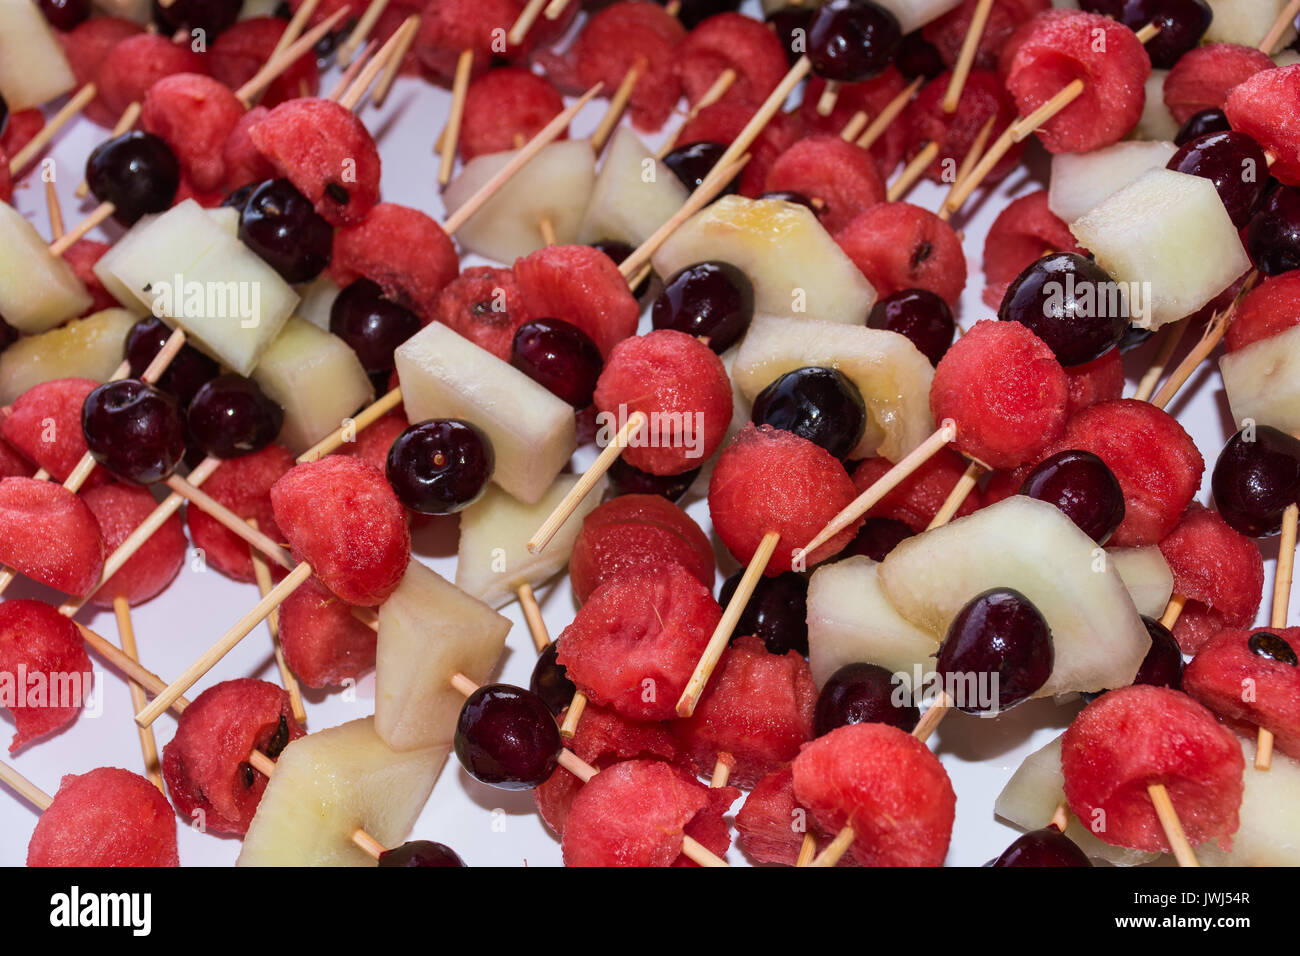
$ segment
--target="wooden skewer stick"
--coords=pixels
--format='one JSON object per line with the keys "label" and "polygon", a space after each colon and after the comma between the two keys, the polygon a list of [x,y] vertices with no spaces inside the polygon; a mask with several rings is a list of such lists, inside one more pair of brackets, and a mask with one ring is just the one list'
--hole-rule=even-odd
{"label": "wooden skewer stick", "polygon": [[1140,401],[1149,401],[1174,352],[1180,343],[1189,325],[1188,319],[1183,319],[1166,328],[1160,348],[1154,360],[1141,379],[1133,398]]}
{"label": "wooden skewer stick", "polygon": [[113,215],[116,210],[115,204],[108,202],[103,202],[75,227],[50,245],[49,250],[50,254],[56,258],[61,256],[74,244]]}
{"label": "wooden skewer stick", "polygon": [[947,222],[960,205],[949,205],[957,189],[971,174],[976,165],[982,157],[991,135],[996,117],[995,113],[987,119],[976,136],[958,168],[954,180],[944,201],[937,212],[938,218]]}
{"label": "wooden skewer stick", "polygon": [[345,4],[328,17],[296,39],[278,54],[273,56],[261,69],[235,92],[236,97],[247,105],[252,103],[279,76],[302,56],[312,50],[322,37],[341,21],[350,10]]}
{"label": "wooden skewer stick", "polygon": [[1162,626],[1171,631],[1182,613],[1187,601],[1187,596],[1175,593],[1170,597],[1165,610],[1159,621]]}
{"label": "wooden skewer stick", "polygon": [[463,119],[465,101],[474,60],[474,50],[468,49],[461,52],[457,62],[452,89],[452,101],[441,142],[438,181],[440,185],[445,186],[450,182],[459,138],[460,127]]}
{"label": "wooden skewer stick", "polygon": [[811,61],[803,55],[791,68],[749,120],[746,125],[715,163],[714,170],[725,168],[739,159],[745,154],[766,125],[782,107],[792,91],[811,71]]}
{"label": "wooden skewer stick", "polygon": [[522,44],[526,35],[538,18],[549,0],[527,0],[526,4],[519,14],[507,35],[507,41],[510,46],[518,46]]}
{"label": "wooden skewer stick", "polygon": [[571,740],[575,735],[579,722],[588,702],[587,696],[580,690],[575,692],[566,711],[565,718],[560,727],[561,738],[565,740]]}
{"label": "wooden skewer stick", "polygon": [[808,865],[812,867],[832,867],[836,865],[852,845],[856,835],[851,827],[844,827],[836,836]]}
{"label": "wooden skewer stick", "polygon": [[65,225],[54,179],[47,179],[44,184],[48,217],[50,226],[52,240],[58,240],[65,232]]}
{"label": "wooden skewer stick", "polygon": [[826,117],[831,115],[834,111],[842,84],[838,81],[827,81],[815,107],[816,112],[819,116]]}
{"label": "wooden skewer stick", "polygon": [[396,49],[394,54],[387,64],[379,80],[371,90],[371,100],[376,108],[382,107],[418,34],[418,28],[407,33]]}
{"label": "wooden skewer stick", "polygon": [[561,16],[569,4],[570,0],[552,0],[545,9],[544,16],[549,20],[556,20]]}
{"label": "wooden skewer stick", "polygon": [[689,110],[683,121],[665,141],[656,155],[661,160],[674,149],[683,129],[698,116],[701,111],[719,101],[732,86],[737,78],[736,72],[728,67],[721,72],[713,83]]}
{"label": "wooden skewer stick", "polygon": [[528,582],[523,582],[516,588],[516,593],[537,652],[542,653],[551,642],[549,633],[545,623],[532,586]]}
{"label": "wooden skewer stick", "polygon": [[1282,36],[1300,14],[1300,0],[1291,0],[1288,4],[1282,9],[1266,34],[1261,40],[1258,49],[1270,57]]}
{"label": "wooden skewer stick", "polygon": [[168,488],[211,517],[250,546],[251,553],[264,555],[286,570],[294,569],[295,563],[284,548],[252,524],[242,518],[230,509],[179,475],[172,475],[165,482]]}
{"label": "wooden skewer stick", "polygon": [[1181,388],[1201,364],[1215,349],[1226,333],[1231,317],[1235,313],[1236,301],[1227,308],[1212,317],[1197,344],[1179,364],[1151,400],[1152,404],[1164,410]]}
{"label": "wooden skewer stick", "polygon": [[[119,635],[119,642],[123,653],[135,660],[139,661],[128,599],[118,594],[113,600],[113,607]],[[152,727],[138,727],[137,731],[139,736],[146,774],[159,790],[165,793],[157,745]],[[137,711],[146,705],[147,699],[143,688],[134,681],[128,681],[133,708]]]}
{"label": "wooden skewer stick", "polygon": [[864,130],[870,118],[865,110],[856,111],[841,131],[840,136],[846,142],[853,142]]}
{"label": "wooden skewer stick", "polygon": [[52,803],[52,797],[6,762],[0,761],[0,780],[37,809],[43,813]]}
{"label": "wooden skewer stick", "polygon": [[337,81],[324,98],[336,103],[351,86],[374,54],[377,45],[373,40],[368,42],[360,53],[342,73]]}
{"label": "wooden skewer stick", "polygon": [[[138,120],[142,110],[142,104],[135,100],[126,107],[112,129],[110,139],[123,135],[132,128]],[[85,198],[89,193],[89,186],[87,181],[83,179],[76,189],[74,194],[78,198]]]}
{"label": "wooden skewer stick", "polygon": [[[1294,571],[1298,524],[1300,520],[1300,507],[1293,503],[1286,508],[1283,517],[1270,620],[1270,627],[1278,629],[1285,628],[1288,614],[1290,594]],[[1257,749],[1254,765],[1257,770],[1266,771],[1270,769],[1274,743],[1274,733],[1261,726],[1257,735]]]}
{"label": "wooden skewer stick", "polygon": [[887,200],[891,202],[898,201],[912,188],[938,156],[940,147],[937,141],[930,141],[906,165],[894,182],[890,184],[887,190]]}
{"label": "wooden skewer stick", "polygon": [[949,494],[925,530],[933,530],[950,522],[963,503],[976,486],[980,477],[988,470],[982,463],[972,460],[954,485]]}
{"label": "wooden skewer stick", "polygon": [[[281,642],[278,615],[278,609],[273,609],[266,620],[282,685],[289,696],[291,711],[299,724],[306,726],[307,717],[299,683],[286,661]],[[273,580],[265,560],[255,549],[250,549],[250,555],[259,592],[264,599],[273,587]],[[258,530],[258,521],[254,518],[249,518],[248,523],[254,530]],[[137,702],[135,708],[137,712],[142,708],[143,702]]]}
{"label": "wooden skewer stick", "polygon": [[396,54],[408,35],[418,31],[420,20],[418,16],[414,15],[408,17],[370,60],[351,86],[337,102],[346,109],[353,110],[358,106],[379,74]]}
{"label": "wooden skewer stick", "polygon": [[283,52],[302,35],[303,30],[319,4],[320,0],[304,0],[292,17],[273,48],[267,62],[274,59]]}
{"label": "wooden skewer stick", "polygon": [[342,67],[348,67],[361,49],[365,45],[370,34],[388,4],[388,0],[371,0],[349,35],[338,47],[336,53],[336,62]]}
{"label": "wooden skewer stick", "polygon": [[901,114],[924,81],[922,77],[917,77],[892,99],[857,139],[856,144],[863,149],[869,149],[884,132],[887,127]]}
{"label": "wooden skewer stick", "polygon": [[720,752],[717,757],[709,785],[712,790],[727,786],[731,774],[737,761],[730,753]]}
{"label": "wooden skewer stick", "polygon": [[956,111],[965,85],[973,65],[993,4],[993,0],[978,0],[943,100],[942,107],[945,113],[951,114]]}
{"label": "wooden skewer stick", "polygon": [[297,457],[297,463],[314,462],[336,450],[346,442],[346,437],[357,433],[402,404],[402,393],[400,388],[394,388],[346,423],[306,451]]}
{"label": "wooden skewer stick", "polygon": [[1147,789],[1162,827],[1176,859],[1180,867],[1199,867],[1199,862],[1186,836],[1176,810],[1164,784],[1149,784]]}
{"label": "wooden skewer stick", "polygon": [[810,865],[817,853],[817,844],[816,837],[811,833],[805,832],[795,863],[795,867],[806,867]]}
{"label": "wooden skewer stick", "polygon": [[1060,833],[1064,833],[1069,823],[1069,813],[1068,804],[1062,801],[1056,808],[1048,826],[1054,826]]}
{"label": "wooden skewer stick", "polygon": [[607,109],[591,138],[592,149],[598,154],[601,152],[606,142],[616,127],[642,75],[649,65],[645,57],[640,57],[629,68],[611,98]]}
{"label": "wooden skewer stick", "polygon": [[26,144],[9,160],[9,173],[15,177],[49,144],[59,131],[84,109],[97,95],[97,87],[93,82],[83,85],[55,114],[30,141]]}

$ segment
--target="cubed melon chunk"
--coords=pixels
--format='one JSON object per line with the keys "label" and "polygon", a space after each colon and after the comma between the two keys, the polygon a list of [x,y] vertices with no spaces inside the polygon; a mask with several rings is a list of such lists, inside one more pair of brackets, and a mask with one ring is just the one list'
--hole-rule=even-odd
{"label": "cubed melon chunk", "polygon": [[1296,326],[1223,356],[1220,363],[1224,387],[1234,421],[1241,427],[1249,420],[1290,432],[1300,431],[1300,326]]}
{"label": "cubed melon chunk", "polygon": [[858,387],[871,419],[851,458],[864,458],[878,455],[895,462],[922,443],[935,430],[928,402],[934,367],[905,336],[892,332],[820,320],[795,321],[784,317],[758,316],[742,342],[733,369],[733,379],[751,403],[760,391],[785,373],[801,367],[824,366],[838,369]]}
{"label": "cubed melon chunk", "polygon": [[1049,193],[1049,209],[1067,224],[1073,222],[1092,210],[1117,191],[1133,182],[1150,169],[1163,168],[1178,149],[1172,142],[1123,141],[1085,154],[1059,153],[1052,156]]}
{"label": "cubed melon chunk", "polygon": [[359,828],[390,849],[407,839],[433,788],[450,748],[445,746],[399,752],[390,749],[375,731],[373,718],[364,718],[306,735],[290,743],[281,754],[246,835],[237,862],[237,866],[374,866],[376,861],[352,842],[351,835]]}
{"label": "cubed melon chunk", "polygon": [[753,200],[730,194],[711,204],[676,230],[652,258],[654,270],[665,278],[684,267],[710,259],[732,263],[747,275],[754,287],[756,312],[861,325],[877,299],[877,292],[806,207],[777,200]]}
{"label": "cubed melon chunk", "polygon": [[1211,301],[1251,267],[1237,231],[1210,180],[1166,169],[1151,169],[1070,225],[1071,232],[1117,282],[1126,285],[1132,322],[1137,327],[1154,329],[1192,314]]}
{"label": "cubed melon chunk", "polygon": [[1164,82],[1170,70],[1153,69],[1147,79],[1145,85],[1145,97],[1142,115],[1130,135],[1132,139],[1152,141],[1173,141],[1181,127],[1164,101],[1163,94]]}
{"label": "cubed melon chunk", "polygon": [[1158,620],[1163,614],[1173,591],[1173,578],[1171,569],[1159,548],[1154,546],[1109,549],[1107,554],[1123,582],[1140,614]]}
{"label": "cubed melon chunk", "polygon": [[[547,245],[539,224],[548,219],[559,244],[574,244],[596,179],[594,154],[589,140],[563,140],[547,145],[457,230],[456,239],[462,249],[507,264]],[[452,215],[515,156],[515,150],[478,156],[468,162],[442,195],[448,216]]]}
{"label": "cubed melon chunk", "polygon": [[107,381],[123,360],[125,339],[137,318],[125,309],[108,309],[39,334],[20,338],[0,354],[0,405],[8,404],[28,389],[40,383],[60,378],[76,377]]}
{"label": "cubed melon chunk", "polygon": [[962,0],[876,0],[883,6],[891,11],[899,21],[902,32],[906,34],[916,30],[961,5]]}
{"label": "cubed melon chunk", "polygon": [[329,332],[331,327],[330,321],[332,306],[340,291],[339,287],[327,274],[323,274],[315,280],[298,288],[300,299],[296,314],[321,329]]}
{"label": "cubed melon chunk", "polygon": [[1300,762],[1275,750],[1269,772],[1255,770],[1256,739],[1252,736],[1240,740],[1245,761],[1243,798],[1240,808],[1240,826],[1232,836],[1232,849],[1226,852],[1214,842],[1203,844],[1197,850],[1198,861],[1207,866],[1254,867],[1300,867],[1300,814],[1295,811],[1300,805]]}
{"label": "cubed melon chunk", "polygon": [[856,556],[817,568],[809,582],[807,608],[809,659],[813,679],[820,687],[837,670],[846,664],[863,662],[876,664],[897,673],[911,686],[914,668],[920,666],[923,673],[931,672],[939,642],[933,633],[918,627],[901,616],[889,601],[880,585],[877,563],[864,556]]}
{"label": "cubed melon chunk", "polygon": [[579,243],[590,243],[604,239],[623,241],[637,248],[686,203],[688,193],[676,176],[662,164],[631,129],[620,126],[610,141],[601,170],[596,179],[577,237]]}
{"label": "cubed melon chunk", "polygon": [[1057,508],[1044,502],[1017,495],[898,544],[879,568],[884,593],[904,617],[942,639],[954,617],[968,601],[989,588],[1004,587],[1020,591],[1039,609],[1051,629],[1056,656],[1052,674],[1037,696],[1096,691],[1130,684],[1149,648],[1150,638],[1118,572],[1094,542]]}
{"label": "cubed melon chunk", "polygon": [[[92,297],[67,263],[49,253],[48,243],[14,207],[0,201],[0,313],[14,329],[27,334],[41,333],[85,312],[92,304]],[[29,7],[27,0],[16,0]],[[0,63],[5,56],[0,50]]]}
{"label": "cubed melon chunk", "polygon": [[404,751],[450,744],[464,697],[451,685],[451,677],[460,672],[477,683],[485,683],[502,654],[510,621],[414,559],[395,593],[380,607],[376,667],[375,730],[391,748]]}
{"label": "cubed melon chunk", "polygon": [[268,396],[283,407],[285,415],[278,441],[297,455],[340,427],[344,420],[374,399],[373,387],[353,350],[339,338],[294,315],[289,319],[278,336],[265,351],[252,376]]}
{"label": "cubed melon chunk", "polygon": [[12,112],[41,106],[53,99],[72,90],[76,83],[75,76],[65,56],[63,48],[36,3],[31,0],[0,0],[0,92]]}
{"label": "cubed melon chunk", "polygon": [[498,488],[489,487],[480,499],[461,513],[459,542],[455,581],[457,587],[496,609],[514,600],[519,586],[525,583],[535,588],[564,569],[584,519],[602,500],[607,481],[603,476],[540,554],[532,554],[526,547],[527,542],[578,481],[577,475],[561,475],[537,503],[526,505]]}
{"label": "cubed melon chunk", "polygon": [[[1290,0],[1206,0],[1213,12],[1213,17],[1204,37],[1204,42],[1233,43],[1256,48]],[[1289,24],[1277,43],[1276,49],[1288,46],[1296,37],[1296,30]]]}
{"label": "cubed melon chunk", "polygon": [[481,428],[491,440],[495,455],[494,483],[527,504],[535,504],[546,493],[577,447],[573,408],[523,373],[436,321],[426,327],[396,350],[396,365],[408,419],[413,423],[432,418],[461,418]]}

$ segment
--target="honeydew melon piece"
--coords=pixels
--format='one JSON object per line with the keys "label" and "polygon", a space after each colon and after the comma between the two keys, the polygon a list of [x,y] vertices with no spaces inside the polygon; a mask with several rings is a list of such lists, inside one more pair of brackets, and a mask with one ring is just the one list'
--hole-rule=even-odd
{"label": "honeydew melon piece", "polygon": [[801,205],[775,200],[755,200],[728,194],[702,210],[675,231],[652,258],[654,270],[665,278],[686,266],[708,260],[726,261],[742,270],[754,286],[756,312],[786,317],[807,318],[862,325],[878,297],[874,288],[821,225],[812,211]]}
{"label": "honeydew melon piece", "polygon": [[1248,345],[1221,358],[1220,365],[1225,391],[1234,420],[1241,426],[1249,419],[1261,425],[1267,425],[1289,432],[1300,431],[1300,325]]}
{"label": "honeydew melon piece", "polygon": [[489,437],[495,453],[494,483],[526,504],[535,504],[546,493],[577,447],[573,408],[518,370],[436,321],[431,323],[396,350],[396,365],[408,419],[413,423],[432,418],[461,418],[481,428]]}
{"label": "honeydew melon piece", "polygon": [[0,0],[0,92],[12,112],[40,106],[72,90],[76,83],[75,75],[67,61],[62,47],[36,3],[26,0]]}
{"label": "honeydew melon piece", "polygon": [[846,664],[863,662],[876,664],[903,676],[910,688],[914,667],[919,665],[923,672],[930,672],[939,642],[933,633],[918,627],[901,616],[889,601],[880,585],[877,563],[864,556],[856,556],[817,568],[809,582],[807,604],[809,659],[813,680],[820,686],[837,670]]}
{"label": "honeydew melon piece", "polygon": [[[0,313],[14,329],[29,335],[44,332],[90,309],[93,299],[67,263],[49,253],[48,243],[16,209],[0,201]],[[5,54],[0,51],[0,63]]]}
{"label": "honeydew melon piece", "polygon": [[[1061,764],[1061,739],[1059,735],[1045,746],[1026,757],[997,798],[994,809],[996,815],[1025,830],[1035,830],[1047,826],[1059,805],[1065,802]],[[1160,858],[1161,854],[1113,846],[1101,840],[1072,813],[1065,833],[1090,859],[1106,861],[1118,866],[1134,866],[1150,863]]]}
{"label": "honeydew melon piece", "polygon": [[1145,84],[1145,100],[1142,114],[1130,137],[1135,140],[1159,141],[1164,140],[1171,141],[1175,138],[1181,127],[1164,101],[1163,96],[1164,83],[1169,71],[1161,69],[1153,69]]}
{"label": "honeydew melon piece", "polygon": [[351,834],[359,828],[390,849],[405,841],[428,799],[450,749],[445,746],[400,752],[390,749],[375,731],[373,718],[365,718],[309,734],[291,742],[281,754],[244,839],[236,866],[374,866],[376,861],[352,842]]}
{"label": "honeydew melon piece", "polygon": [[518,587],[523,583],[536,587],[564,569],[584,519],[602,500],[607,481],[604,475],[540,554],[534,555],[527,550],[526,543],[579,480],[577,475],[560,475],[552,486],[536,504],[526,505],[497,487],[489,487],[480,499],[461,513],[459,542],[455,581],[456,587],[496,609],[515,600]]}
{"label": "honeydew melon piece", "polygon": [[1232,837],[1232,850],[1224,852],[1214,841],[1197,848],[1198,861],[1207,866],[1257,867],[1261,866],[1290,867],[1300,866],[1300,813],[1295,812],[1300,803],[1300,762],[1275,750],[1269,771],[1261,772],[1254,768],[1256,741],[1253,737],[1240,739],[1245,760],[1244,791],[1239,813],[1240,825]]}
{"label": "honeydew melon piece", "polygon": [[1037,696],[1096,691],[1130,684],[1150,646],[1150,638],[1119,574],[1094,542],[1054,505],[1017,495],[899,544],[880,565],[879,576],[886,596],[902,616],[941,639],[955,616],[968,601],[989,588],[1004,587],[1020,591],[1043,615],[1053,635],[1055,658],[1052,674]]}
{"label": "honeydew melon piece", "polygon": [[1171,570],[1158,546],[1141,547],[1108,549],[1107,555],[1119,574],[1135,605],[1140,614],[1158,620],[1163,614],[1173,591],[1173,578]]}
{"label": "honeydew melon piece", "polygon": [[1133,182],[1149,169],[1164,168],[1178,148],[1171,142],[1124,141],[1087,153],[1059,153],[1052,157],[1049,193],[1049,209],[1066,223],[1071,223],[1089,212],[1114,193]]}
{"label": "honeydew melon piece", "polygon": [[916,30],[961,5],[962,0],[876,0],[883,6],[892,12],[899,21],[902,32],[906,34]]}
{"label": "honeydew melon piece", "polygon": [[750,402],[767,386],[787,372],[810,365],[837,368],[859,388],[870,417],[864,436],[849,457],[864,458],[878,455],[895,462],[922,443],[935,430],[928,401],[934,368],[906,337],[893,332],[820,320],[795,321],[784,317],[756,316],[740,348],[733,369],[733,380]]}
{"label": "honeydew melon piece", "polygon": [[0,405],[7,405],[28,389],[40,383],[60,378],[77,377],[106,382],[123,360],[125,339],[137,318],[125,309],[107,309],[40,334],[20,338],[0,355]]}
{"label": "honeydew melon piece", "polygon": [[[547,145],[456,231],[456,240],[462,249],[507,264],[547,245],[539,225],[543,219],[549,220],[559,244],[574,244],[596,179],[594,154],[589,140],[562,140]],[[450,217],[515,156],[516,150],[478,156],[468,162],[443,193],[445,207]]]}
{"label": "honeydew melon piece", "polygon": [[314,281],[298,288],[300,299],[296,314],[324,331],[330,331],[330,315],[333,303],[340,291],[339,287],[327,274],[323,274]]}
{"label": "honeydew melon piece", "polygon": [[241,218],[238,210],[232,207],[218,207],[218,208],[206,210],[208,216],[220,227],[232,237],[237,237]]}
{"label": "honeydew melon piece", "polygon": [[619,127],[609,143],[603,164],[597,177],[577,237],[577,242],[590,243],[605,239],[623,241],[637,248],[686,203],[688,193],[676,176],[664,166],[628,127]]}
{"label": "honeydew melon piece", "polygon": [[450,745],[464,698],[449,682],[459,672],[478,683],[486,681],[502,654],[510,621],[414,559],[397,589],[380,608],[376,665],[375,730],[388,746],[401,751]]}
{"label": "honeydew melon piece", "polygon": [[267,396],[284,408],[284,424],[277,440],[296,454],[306,450],[340,426],[344,420],[374,399],[373,387],[353,350],[339,338],[294,315],[287,321],[280,333],[263,354],[252,376]]}
{"label": "honeydew melon piece", "polygon": [[1238,234],[1210,180],[1166,169],[1151,169],[1070,225],[1071,232],[1117,282],[1128,284],[1130,312],[1136,327],[1154,329],[1198,311],[1250,268],[1250,262]]}
{"label": "honeydew melon piece", "polygon": [[[1253,48],[1257,47],[1286,5],[1289,0],[1206,0],[1214,15],[1204,37],[1204,43],[1217,42],[1241,44]],[[1295,28],[1289,25],[1278,41],[1277,48],[1288,46],[1296,37]]]}

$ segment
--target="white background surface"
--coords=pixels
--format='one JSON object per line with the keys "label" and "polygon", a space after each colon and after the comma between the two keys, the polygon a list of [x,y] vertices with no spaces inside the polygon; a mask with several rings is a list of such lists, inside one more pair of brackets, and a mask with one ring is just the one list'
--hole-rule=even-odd
{"label": "white background surface", "polygon": [[[959,800],[948,865],[978,865],[999,854],[1017,833],[993,817],[993,801],[1024,756],[1067,727],[1077,708],[1034,700],[993,721],[952,713],[931,740],[949,773]],[[560,847],[536,814],[530,794],[500,791],[477,783],[463,772],[452,755],[412,836],[447,842],[471,865],[560,865]],[[259,598],[256,589],[188,564],[162,596],[134,610],[134,621],[142,662],[167,680],[178,673]],[[383,199],[417,207],[442,219],[433,146],[450,103],[447,92],[412,78],[401,78],[381,111],[369,106],[362,114],[383,155]],[[11,760],[21,772],[52,794],[63,773],[80,773],[99,766],[117,766],[141,772],[142,762],[126,683],[95,658],[104,697],[102,717],[83,716],[65,732],[29,747]],[[981,303],[983,241],[991,222],[1010,198],[1046,185],[1046,157],[1034,145],[1024,166],[990,194],[978,193],[953,225],[963,231],[969,277],[958,318],[964,328],[993,314]],[[1193,377],[1170,409],[1194,437],[1208,464],[1199,500],[1209,503],[1209,469],[1233,430],[1216,365],[1210,364]],[[51,155],[57,160],[58,189],[69,226],[79,220],[94,204],[73,198],[87,154],[107,133],[83,121],[64,131]],[[249,676],[278,682],[267,631],[259,627],[207,675],[189,696],[218,681]],[[22,865],[36,812],[0,786],[0,865]],[[346,702],[340,693],[307,692],[310,730],[332,726],[373,712],[372,673],[359,682],[356,701]],[[454,575],[458,520],[442,518],[415,534],[416,556],[449,579]],[[237,839],[193,832],[180,821],[180,857],[183,865],[231,865],[240,849]],[[502,610],[514,623],[498,678],[526,687],[536,656],[517,603]],[[537,590],[553,638],[571,621],[575,610],[566,575]],[[30,172],[15,194],[14,203],[44,233],[48,232],[42,186]],[[87,608],[78,619],[110,639],[117,637],[112,613]],[[1129,395],[1158,342],[1151,342],[1127,357]],[[574,121],[573,136],[588,135],[602,116],[605,101],[595,101]],[[930,210],[937,209],[945,191],[924,181],[907,199]],[[695,488],[681,504],[709,532],[708,504]],[[58,603],[60,596],[20,580],[6,596],[36,597]],[[170,713],[155,723],[160,749],[174,734],[174,717]],[[714,539],[719,558],[718,583],[737,566]],[[1269,594],[1277,541],[1264,543]],[[6,746],[13,727],[6,714],[0,718],[0,738]],[[595,455],[589,446],[575,456],[575,467],[585,466]],[[1200,333],[1188,333],[1176,361]],[[733,847],[730,861],[743,864],[743,855]],[[758,3],[749,0],[743,9],[753,15]]]}

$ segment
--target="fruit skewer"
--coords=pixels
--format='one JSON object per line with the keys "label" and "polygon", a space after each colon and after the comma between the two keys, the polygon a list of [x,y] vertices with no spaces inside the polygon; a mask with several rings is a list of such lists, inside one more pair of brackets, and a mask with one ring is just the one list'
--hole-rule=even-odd
{"label": "fruit skewer", "polygon": [[948,114],[956,113],[962,92],[974,63],[980,41],[982,37],[993,6],[993,0],[978,0],[965,36],[953,71],[953,75],[942,101],[942,109]]}

